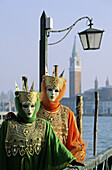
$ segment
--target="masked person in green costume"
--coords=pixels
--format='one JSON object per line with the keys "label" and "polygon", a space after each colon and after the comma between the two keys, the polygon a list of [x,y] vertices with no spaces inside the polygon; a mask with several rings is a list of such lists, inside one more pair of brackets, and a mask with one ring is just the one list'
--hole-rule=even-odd
{"label": "masked person in green costume", "polygon": [[55,169],[59,170],[64,168],[68,166],[70,164],[75,165],[76,163],[75,159],[72,154],[68,151],[55,134],[50,125],[48,121],[38,118],[36,118],[36,113],[38,112],[40,104],[39,97],[39,92],[35,91],[33,91],[33,85],[31,88],[29,92],[28,91],[26,84],[24,90],[25,91],[19,91],[18,87],[16,86],[15,98],[15,102],[16,108],[18,112],[16,117],[12,119],[7,121],[3,121],[2,125],[0,129],[0,170],[51,170]]}

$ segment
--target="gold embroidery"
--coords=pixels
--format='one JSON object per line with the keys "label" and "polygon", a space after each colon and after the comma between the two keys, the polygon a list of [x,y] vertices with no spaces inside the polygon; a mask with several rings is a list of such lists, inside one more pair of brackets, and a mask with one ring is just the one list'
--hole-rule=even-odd
{"label": "gold embroidery", "polygon": [[19,91],[17,95],[18,96],[21,103],[27,101],[32,101],[36,102],[38,97],[39,97],[37,93],[37,91],[28,92],[24,91]]}
{"label": "gold embroidery", "polygon": [[60,88],[61,90],[66,81],[66,79],[58,77],[48,76],[44,76],[45,81],[45,85],[46,87],[49,86],[53,86],[53,85]]}
{"label": "gold embroidery", "polygon": [[20,152],[18,153],[22,156],[24,155],[26,150],[28,151],[30,155],[34,155],[35,152],[38,155],[40,151],[44,141],[45,136],[46,126],[45,120],[41,119],[37,119],[31,124],[32,123],[26,124],[21,124],[16,121],[12,120],[9,122],[8,123],[7,132],[5,142],[5,146],[6,152],[8,157],[12,156],[10,155],[16,156],[17,153]]}
{"label": "gold embroidery", "polygon": [[[65,106],[61,105],[58,111],[53,112],[47,111],[41,104],[39,112],[37,113],[37,117],[40,118],[42,118],[50,122],[51,125],[53,129],[58,137],[62,142],[66,143],[67,138],[68,134],[68,108]],[[52,113],[54,114],[49,114]]]}

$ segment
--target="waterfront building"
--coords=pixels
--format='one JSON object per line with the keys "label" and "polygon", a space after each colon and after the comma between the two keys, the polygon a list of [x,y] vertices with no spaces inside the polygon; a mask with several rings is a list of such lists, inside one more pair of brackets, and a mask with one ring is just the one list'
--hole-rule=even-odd
{"label": "waterfront building", "polygon": [[0,124],[1,124],[5,116],[8,112],[15,112],[16,111],[14,101],[14,96],[12,91],[11,90],[7,93],[6,93],[2,91],[0,94]]}
{"label": "waterfront building", "polygon": [[7,112],[0,112],[0,124],[1,124],[6,115]]}
{"label": "waterfront building", "polygon": [[[92,89],[91,89],[84,91],[83,96],[83,112],[86,114],[94,114],[95,112],[95,91],[98,91],[99,93],[99,115],[112,115],[112,85],[109,85],[109,80],[108,77],[105,83],[105,86],[103,87],[98,87],[98,81],[99,80],[95,79],[95,87]],[[97,83],[97,89],[96,86],[96,81]]]}
{"label": "waterfront building", "polygon": [[3,90],[0,94],[0,112],[14,111],[15,111],[14,97],[13,91],[11,89],[10,92],[9,90],[6,94]]}

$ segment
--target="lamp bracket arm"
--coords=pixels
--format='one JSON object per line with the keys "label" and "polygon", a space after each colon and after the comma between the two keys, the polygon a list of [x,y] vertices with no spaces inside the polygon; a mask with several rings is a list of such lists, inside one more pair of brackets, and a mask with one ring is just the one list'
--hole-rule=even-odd
{"label": "lamp bracket arm", "polygon": [[68,31],[63,38],[58,41],[53,43],[49,43],[48,45],[54,45],[62,41],[69,33],[76,24],[83,19],[88,19],[88,20],[90,23],[91,26],[92,19],[91,19],[87,16],[86,16],[84,17],[79,18],[76,22],[69,27],[65,29],[61,30],[56,30],[58,31],[54,30],[50,30],[47,32],[51,33],[50,32],[54,33],[58,33],[63,32],[68,30]]}
{"label": "lamp bracket arm", "polygon": [[83,17],[82,17],[77,20],[78,21],[74,21],[76,22],[72,24],[72,25],[65,29],[59,30],[48,30],[48,32],[56,33],[59,32],[63,32],[73,28],[77,23],[83,19],[88,19],[91,24],[92,20],[92,19],[87,16]]}

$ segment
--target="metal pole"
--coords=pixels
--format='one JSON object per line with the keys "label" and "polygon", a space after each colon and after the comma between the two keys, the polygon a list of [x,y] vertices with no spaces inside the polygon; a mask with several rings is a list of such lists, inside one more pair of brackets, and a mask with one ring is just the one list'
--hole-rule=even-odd
{"label": "metal pole", "polygon": [[40,91],[41,89],[42,76],[45,75],[45,67],[47,67],[47,37],[46,22],[46,15],[44,10],[40,19],[40,78],[39,76],[40,80]]}
{"label": "metal pole", "polygon": [[94,149],[93,147],[94,151],[93,155],[95,155],[93,156],[97,155],[97,124],[98,116],[98,112],[99,98],[99,93],[97,92],[95,92],[95,111],[94,124]]}
{"label": "metal pole", "polygon": [[77,125],[80,133],[81,139],[82,137],[82,122],[83,108],[83,96],[76,96],[76,113],[77,121]]}

